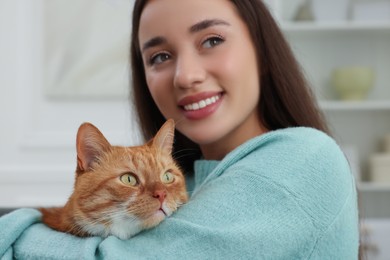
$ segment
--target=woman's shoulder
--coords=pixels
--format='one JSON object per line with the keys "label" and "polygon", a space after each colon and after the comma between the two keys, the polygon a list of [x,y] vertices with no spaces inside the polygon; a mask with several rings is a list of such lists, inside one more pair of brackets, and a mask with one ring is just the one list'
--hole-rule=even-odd
{"label": "woman's shoulder", "polygon": [[[357,243],[357,213],[356,192],[348,164],[341,150],[333,139],[324,133],[310,128],[297,127],[274,131],[255,138],[240,146],[229,154],[220,162],[203,161],[198,163],[195,177],[204,176],[199,183],[191,202],[192,207],[198,206],[200,210],[188,212],[182,209],[179,213],[193,216],[197,212],[203,213],[195,218],[203,223],[210,223],[215,219],[211,226],[219,227],[221,219],[214,216],[221,216],[229,223],[239,223],[239,228],[246,228],[244,235],[253,232],[253,238],[269,241],[271,245],[277,245],[281,248],[285,248],[289,238],[296,242],[298,237],[301,244],[310,249],[309,254],[305,249],[299,250],[303,258],[307,259],[308,254],[316,255],[337,248],[344,250],[355,251]],[[344,241],[354,241],[353,245],[347,248],[339,243],[341,236]],[[334,237],[334,232],[338,232],[338,237]],[[296,249],[296,243],[290,245]]]}
{"label": "woman's shoulder", "polygon": [[308,147],[310,149],[317,148],[325,145],[334,148],[338,148],[338,146],[332,137],[323,132],[313,128],[307,127],[292,127],[288,128],[280,129],[272,131],[257,137],[242,145],[241,149],[247,146],[251,146],[254,152],[260,148],[269,147],[273,149],[293,149],[295,150],[304,147],[307,152]]}
{"label": "woman's shoulder", "polygon": [[301,127],[296,127],[274,131],[258,137],[245,144],[236,151],[230,155],[230,165],[226,164],[226,171],[242,169],[253,173],[260,178],[267,178],[288,187],[292,190],[296,188],[307,190],[304,185],[309,185],[315,189],[323,187],[330,188],[345,185],[339,189],[345,189],[353,180],[348,162],[342,150],[335,140],[326,134],[313,128]]}
{"label": "woman's shoulder", "polygon": [[317,164],[321,164],[326,161],[339,162],[345,164],[346,160],[341,149],[334,139],[323,132],[309,127],[292,127],[268,132],[252,139],[243,144],[226,156],[219,166],[219,168],[227,168],[237,164],[239,165],[243,164],[256,167],[261,166],[265,163],[275,166],[282,167],[285,165],[289,167],[298,166],[302,163],[311,161]]}
{"label": "woman's shoulder", "polygon": [[235,175],[238,172],[245,172],[244,176],[249,176],[253,175],[253,178],[265,178],[293,190],[305,189],[303,185],[309,185],[315,189],[317,186],[326,187],[339,187],[345,190],[346,186],[350,187],[353,180],[348,162],[341,149],[333,138],[322,132],[312,128],[302,127],[293,127],[269,132],[250,140],[239,147],[226,156],[222,161],[217,164],[212,164],[213,167],[203,171],[205,176],[202,182],[216,178],[222,175],[231,174]]}
{"label": "woman's shoulder", "polygon": [[250,180],[264,183],[264,179],[271,185],[276,185],[299,204],[302,209],[320,225],[327,226],[339,213],[346,204],[356,204],[356,190],[355,185],[348,162],[341,149],[335,141],[325,133],[311,128],[297,127],[274,131],[262,137],[252,140],[252,144],[248,143],[249,148],[241,147],[249,151],[226,169],[224,173],[234,175],[240,171],[243,175],[250,176]]}

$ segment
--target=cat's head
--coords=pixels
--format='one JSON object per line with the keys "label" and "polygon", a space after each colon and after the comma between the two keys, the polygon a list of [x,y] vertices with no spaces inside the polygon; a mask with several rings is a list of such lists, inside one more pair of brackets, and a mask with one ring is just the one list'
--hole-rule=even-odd
{"label": "cat's head", "polygon": [[84,232],[99,236],[115,235],[123,239],[131,236],[143,229],[155,226],[172,213],[181,205],[187,201],[187,193],[185,187],[185,180],[181,171],[171,156],[174,137],[174,120],[168,120],[161,128],[153,139],[144,145],[132,147],[112,146],[98,129],[90,123],[85,123],[80,126],[77,136],[77,162],[76,179],[74,191],[69,201],[77,213],[78,228],[82,227]]}

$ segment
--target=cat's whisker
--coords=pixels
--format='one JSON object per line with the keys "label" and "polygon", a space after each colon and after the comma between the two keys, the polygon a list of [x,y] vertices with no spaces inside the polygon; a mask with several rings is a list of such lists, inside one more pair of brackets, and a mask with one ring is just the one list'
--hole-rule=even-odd
{"label": "cat's whisker", "polygon": [[184,149],[180,150],[173,152],[172,157],[176,159],[176,160],[180,159],[184,157],[188,157],[192,156],[197,155],[199,154],[199,150],[195,149]]}
{"label": "cat's whisker", "polygon": [[185,120],[185,116],[183,116],[179,119],[175,120],[175,126],[179,125],[180,124]]}
{"label": "cat's whisker", "polygon": [[190,155],[183,155],[181,156],[175,157],[176,160],[178,160],[182,158],[184,158]]}
{"label": "cat's whisker", "polygon": [[192,154],[194,154],[196,152],[198,152],[198,149],[190,148],[185,148],[187,149],[183,149],[175,151],[172,155],[174,156],[179,153],[190,151],[193,152]]}

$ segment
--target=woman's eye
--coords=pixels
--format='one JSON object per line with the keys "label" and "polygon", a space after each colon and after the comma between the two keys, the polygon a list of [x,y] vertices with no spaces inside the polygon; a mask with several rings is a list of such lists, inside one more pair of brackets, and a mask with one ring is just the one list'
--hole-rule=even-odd
{"label": "woman's eye", "polygon": [[162,176],[162,182],[166,184],[172,183],[175,179],[174,175],[169,171],[165,172]]}
{"label": "woman's eye", "polygon": [[211,37],[209,38],[202,43],[202,46],[205,48],[212,48],[220,44],[225,41],[220,37]]}
{"label": "woman's eye", "polygon": [[120,178],[121,182],[125,184],[125,185],[132,186],[133,186],[133,187],[138,185],[139,184],[137,178],[132,174],[127,173],[120,176]]}
{"label": "woman's eye", "polygon": [[160,64],[169,59],[170,58],[169,54],[165,53],[159,53],[155,55],[154,55],[150,58],[150,62],[148,62],[152,65],[156,64]]}

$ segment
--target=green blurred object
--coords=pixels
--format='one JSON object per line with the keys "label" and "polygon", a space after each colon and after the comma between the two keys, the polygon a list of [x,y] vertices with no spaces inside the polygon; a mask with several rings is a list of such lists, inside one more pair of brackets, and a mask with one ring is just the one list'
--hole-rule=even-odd
{"label": "green blurred object", "polygon": [[366,98],[370,90],[373,88],[374,82],[375,73],[373,69],[369,67],[355,66],[349,67],[342,67],[334,69],[332,75],[332,84],[336,92],[341,100],[362,100]]}

